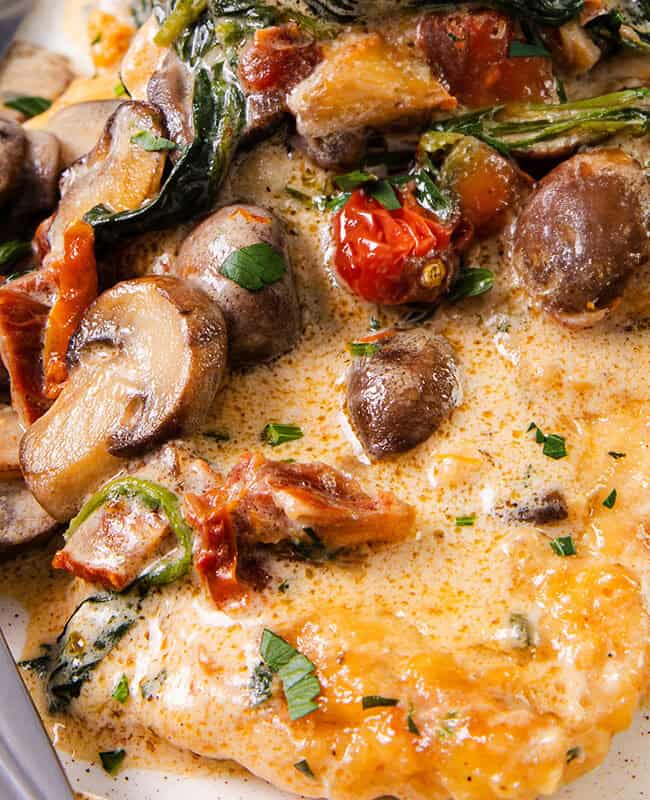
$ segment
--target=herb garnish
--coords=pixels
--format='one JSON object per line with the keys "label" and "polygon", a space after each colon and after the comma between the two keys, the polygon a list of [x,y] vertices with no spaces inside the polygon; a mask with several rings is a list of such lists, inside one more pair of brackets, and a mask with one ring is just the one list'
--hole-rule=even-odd
{"label": "herb garnish", "polygon": [[556,555],[563,557],[575,556],[577,553],[573,540],[571,536],[565,536],[556,538],[550,541],[550,547]]}
{"label": "herb garnish", "polygon": [[616,503],[617,499],[617,489],[613,489],[603,501],[602,505],[608,509],[612,509]]}
{"label": "herb garnish", "polygon": [[509,49],[508,56],[512,58],[515,57],[542,57],[549,58],[551,57],[549,51],[541,44],[525,42],[515,40],[511,42]]}
{"label": "herb garnish", "polygon": [[573,747],[567,751],[566,756],[566,763],[569,764],[580,756],[582,751],[580,747]]}
{"label": "herb garnish", "polygon": [[141,681],[140,684],[140,688],[141,696],[147,701],[159,698],[159,693],[167,677],[167,673],[166,669],[162,669],[159,673],[150,679]]}
{"label": "herb garnish", "polygon": [[117,84],[116,84],[113,90],[115,97],[123,97],[128,96],[127,89],[121,81]]}
{"label": "herb garnish", "polygon": [[103,767],[106,772],[112,775],[116,774],[125,759],[126,752],[123,748],[118,750],[100,752],[99,756]]}
{"label": "herb garnish", "polygon": [[373,355],[381,349],[381,345],[376,342],[349,342],[347,348],[352,356],[359,357],[368,357]]}
{"label": "herb garnish", "polygon": [[388,210],[397,210],[402,207],[401,203],[391,183],[387,180],[381,180],[375,183],[371,183],[366,189],[367,193],[384,207]]}
{"label": "herb garnish", "polygon": [[456,527],[466,527],[473,526],[475,522],[475,515],[469,515],[465,516],[456,517],[455,523]]}
{"label": "herb garnish", "polygon": [[627,457],[626,456],[626,454],[621,452],[612,451],[608,451],[608,455],[614,459],[616,460]]}
{"label": "herb garnish", "polygon": [[131,136],[130,141],[148,152],[154,152],[177,149],[176,143],[164,137],[157,136],[146,130],[142,130]]}
{"label": "herb garnish", "polygon": [[272,673],[277,673],[282,683],[290,718],[296,720],[318,709],[318,705],[315,701],[321,690],[320,682],[315,674],[315,666],[307,657],[300,653],[286,641],[266,628],[263,632],[260,648],[260,653],[264,663]]}
{"label": "herb garnish", "polygon": [[269,700],[272,695],[272,689],[273,673],[267,665],[261,662],[254,668],[249,685],[251,696],[251,705],[255,707]]}
{"label": "herb garnish", "polygon": [[306,759],[302,759],[302,760],[294,764],[295,769],[311,779],[315,779],[315,776],[309,764]]}
{"label": "herb garnish", "polygon": [[541,429],[533,421],[528,427],[527,432],[535,430],[535,442],[543,445],[542,453],[546,456],[558,460],[567,456],[566,443],[566,438],[556,434],[545,435]]}
{"label": "herb garnish", "polygon": [[414,720],[413,715],[414,708],[413,704],[409,704],[409,709],[407,717],[407,728],[409,732],[416,736],[420,736],[420,731],[417,725]]}
{"label": "herb garnish", "polygon": [[287,442],[299,440],[303,438],[304,434],[300,427],[294,424],[268,423],[264,428],[261,435],[262,441],[271,446],[275,447]]}
{"label": "herb garnish", "polygon": [[333,180],[334,185],[340,190],[346,192],[351,192],[370,182],[378,181],[378,177],[371,173],[360,170],[356,170],[349,173],[335,176]]}
{"label": "herb garnish", "polygon": [[31,118],[41,114],[48,110],[52,104],[52,100],[37,96],[20,96],[8,100],[4,100],[4,105],[9,108],[20,113],[26,117]]}
{"label": "herb garnish", "polygon": [[448,713],[445,717],[440,729],[438,731],[439,738],[446,738],[455,735],[455,729],[459,723],[459,712],[453,711]]}
{"label": "herb garnish", "polygon": [[112,692],[112,698],[123,704],[127,701],[130,695],[128,679],[125,674],[123,674]]}
{"label": "herb garnish", "polygon": [[526,649],[532,645],[533,641],[533,637],[530,622],[527,616],[521,613],[512,613],[509,618],[512,634],[512,643],[514,648],[519,649]]}
{"label": "herb garnish", "polygon": [[385,697],[376,695],[362,697],[362,708],[365,710],[377,707],[392,707],[398,705],[399,701],[398,699]]}
{"label": "herb garnish", "polygon": [[11,240],[0,244],[0,271],[3,267],[7,267],[29,255],[32,251],[31,243],[27,241]]}
{"label": "herb garnish", "polygon": [[235,251],[226,259],[221,268],[221,273],[235,282],[243,288],[253,292],[259,291],[281,280],[287,271],[287,266],[283,255],[266,242],[259,242],[255,244],[243,247]]}
{"label": "herb garnish", "polygon": [[495,276],[491,270],[480,268],[470,268],[462,270],[458,278],[450,290],[449,301],[453,303],[466,298],[479,296],[488,292],[493,288]]}

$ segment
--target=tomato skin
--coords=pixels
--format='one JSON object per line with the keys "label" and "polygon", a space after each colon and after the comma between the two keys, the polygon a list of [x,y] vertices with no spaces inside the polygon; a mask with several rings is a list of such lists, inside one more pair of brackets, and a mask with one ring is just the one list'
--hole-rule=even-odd
{"label": "tomato skin", "polygon": [[357,189],[346,204],[335,216],[333,222],[333,235],[336,246],[334,261],[338,274],[358,296],[369,302],[386,305],[396,305],[408,302],[432,302],[448,287],[450,271],[444,264],[445,274],[439,285],[429,286],[421,282],[423,268],[429,262],[444,262],[440,255],[448,250],[453,229],[443,225],[407,197],[401,210],[389,211],[361,189]]}
{"label": "tomato skin", "polygon": [[464,11],[445,14],[431,14],[423,17],[418,27],[417,39],[432,68],[437,71],[448,85],[451,93],[467,106],[476,108],[501,102],[540,101],[552,95],[554,82],[551,59],[543,57],[510,57],[509,52],[515,33],[512,19],[496,11]]}
{"label": "tomato skin", "polygon": [[268,28],[257,31],[252,42],[244,50],[240,60],[239,75],[245,88],[250,91],[259,92],[268,92],[280,90],[288,91],[309,75],[322,58],[322,51],[314,40],[304,35],[294,22],[281,26]]}
{"label": "tomato skin", "polygon": [[98,280],[94,248],[94,233],[92,227],[83,221],[76,221],[66,228],[64,235],[64,255],[62,259],[53,263],[52,268],[58,289],[57,298],[49,314],[45,335],[43,361],[45,374],[44,393],[47,398],[54,399],[59,395],[68,376],[66,358],[69,341],[78,326],[85,311],[98,294]]}

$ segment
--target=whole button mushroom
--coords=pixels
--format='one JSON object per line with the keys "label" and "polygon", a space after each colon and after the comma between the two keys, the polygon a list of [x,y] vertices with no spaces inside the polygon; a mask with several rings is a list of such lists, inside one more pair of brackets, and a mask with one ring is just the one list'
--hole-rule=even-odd
{"label": "whole button mushroom", "polygon": [[[198,283],[221,307],[227,323],[230,362],[233,367],[244,367],[268,361],[290,350],[298,340],[300,333],[300,312],[291,266],[286,256],[282,228],[278,219],[266,209],[250,205],[237,204],[221,208],[198,226],[183,243],[173,268],[175,274]],[[242,256],[242,269],[237,280],[235,272],[228,270],[227,265],[235,254]],[[281,268],[273,275],[267,276],[262,262],[269,258]]]}
{"label": "whole button mushroom", "polygon": [[367,355],[355,358],[348,376],[347,407],[353,425],[366,451],[377,459],[408,451],[429,438],[462,400],[460,370],[451,346],[444,337],[415,329],[395,333],[379,340],[367,347]]}
{"label": "whole button mushroom", "polygon": [[614,301],[619,298],[631,273],[648,259],[648,187],[644,172],[637,161],[619,149],[603,149],[577,155],[557,167],[542,180],[526,202],[515,225],[512,244],[513,265],[523,285],[533,298],[562,322],[578,327],[588,327],[607,315]]}

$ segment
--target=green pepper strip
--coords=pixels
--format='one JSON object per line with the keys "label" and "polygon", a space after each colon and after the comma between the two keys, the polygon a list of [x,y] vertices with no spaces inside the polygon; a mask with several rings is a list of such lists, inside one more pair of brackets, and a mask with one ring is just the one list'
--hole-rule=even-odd
{"label": "green pepper strip", "polygon": [[173,11],[171,12],[154,37],[155,44],[163,47],[172,45],[185,29],[197,20],[200,15],[204,12],[208,5],[208,0],[179,0]]}
{"label": "green pepper strip", "polygon": [[65,535],[66,540],[97,510],[106,503],[121,497],[139,497],[149,508],[156,509],[161,508],[167,518],[183,553],[178,559],[170,555],[163,559],[149,571],[138,579],[138,584],[144,587],[166,585],[184,576],[190,568],[192,561],[192,548],[193,530],[186,522],[181,512],[177,496],[167,489],[151,481],[129,476],[125,476],[112,481],[91,497],[76,516],[71,521]]}

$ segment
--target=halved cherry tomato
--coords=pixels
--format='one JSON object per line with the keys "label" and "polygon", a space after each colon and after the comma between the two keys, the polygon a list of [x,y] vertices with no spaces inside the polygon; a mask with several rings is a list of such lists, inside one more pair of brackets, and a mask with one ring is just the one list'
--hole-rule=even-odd
{"label": "halved cherry tomato", "polygon": [[92,227],[83,221],[72,222],[64,232],[64,257],[52,264],[52,272],[58,288],[57,298],[49,314],[45,336],[43,358],[45,378],[44,385],[44,393],[47,398],[54,399],[59,395],[67,378],[66,354],[71,336],[76,330],[86,309],[97,296],[98,281],[94,248],[94,235]]}
{"label": "halved cherry tomato", "polygon": [[441,284],[446,270],[438,255],[449,247],[453,229],[443,225],[407,197],[401,209],[390,211],[359,188],[353,194],[342,210],[334,216],[333,231],[336,247],[334,262],[339,275],[357,295],[370,302],[389,305],[427,299],[423,294],[429,293],[432,287],[420,282],[428,258],[443,271]]}

